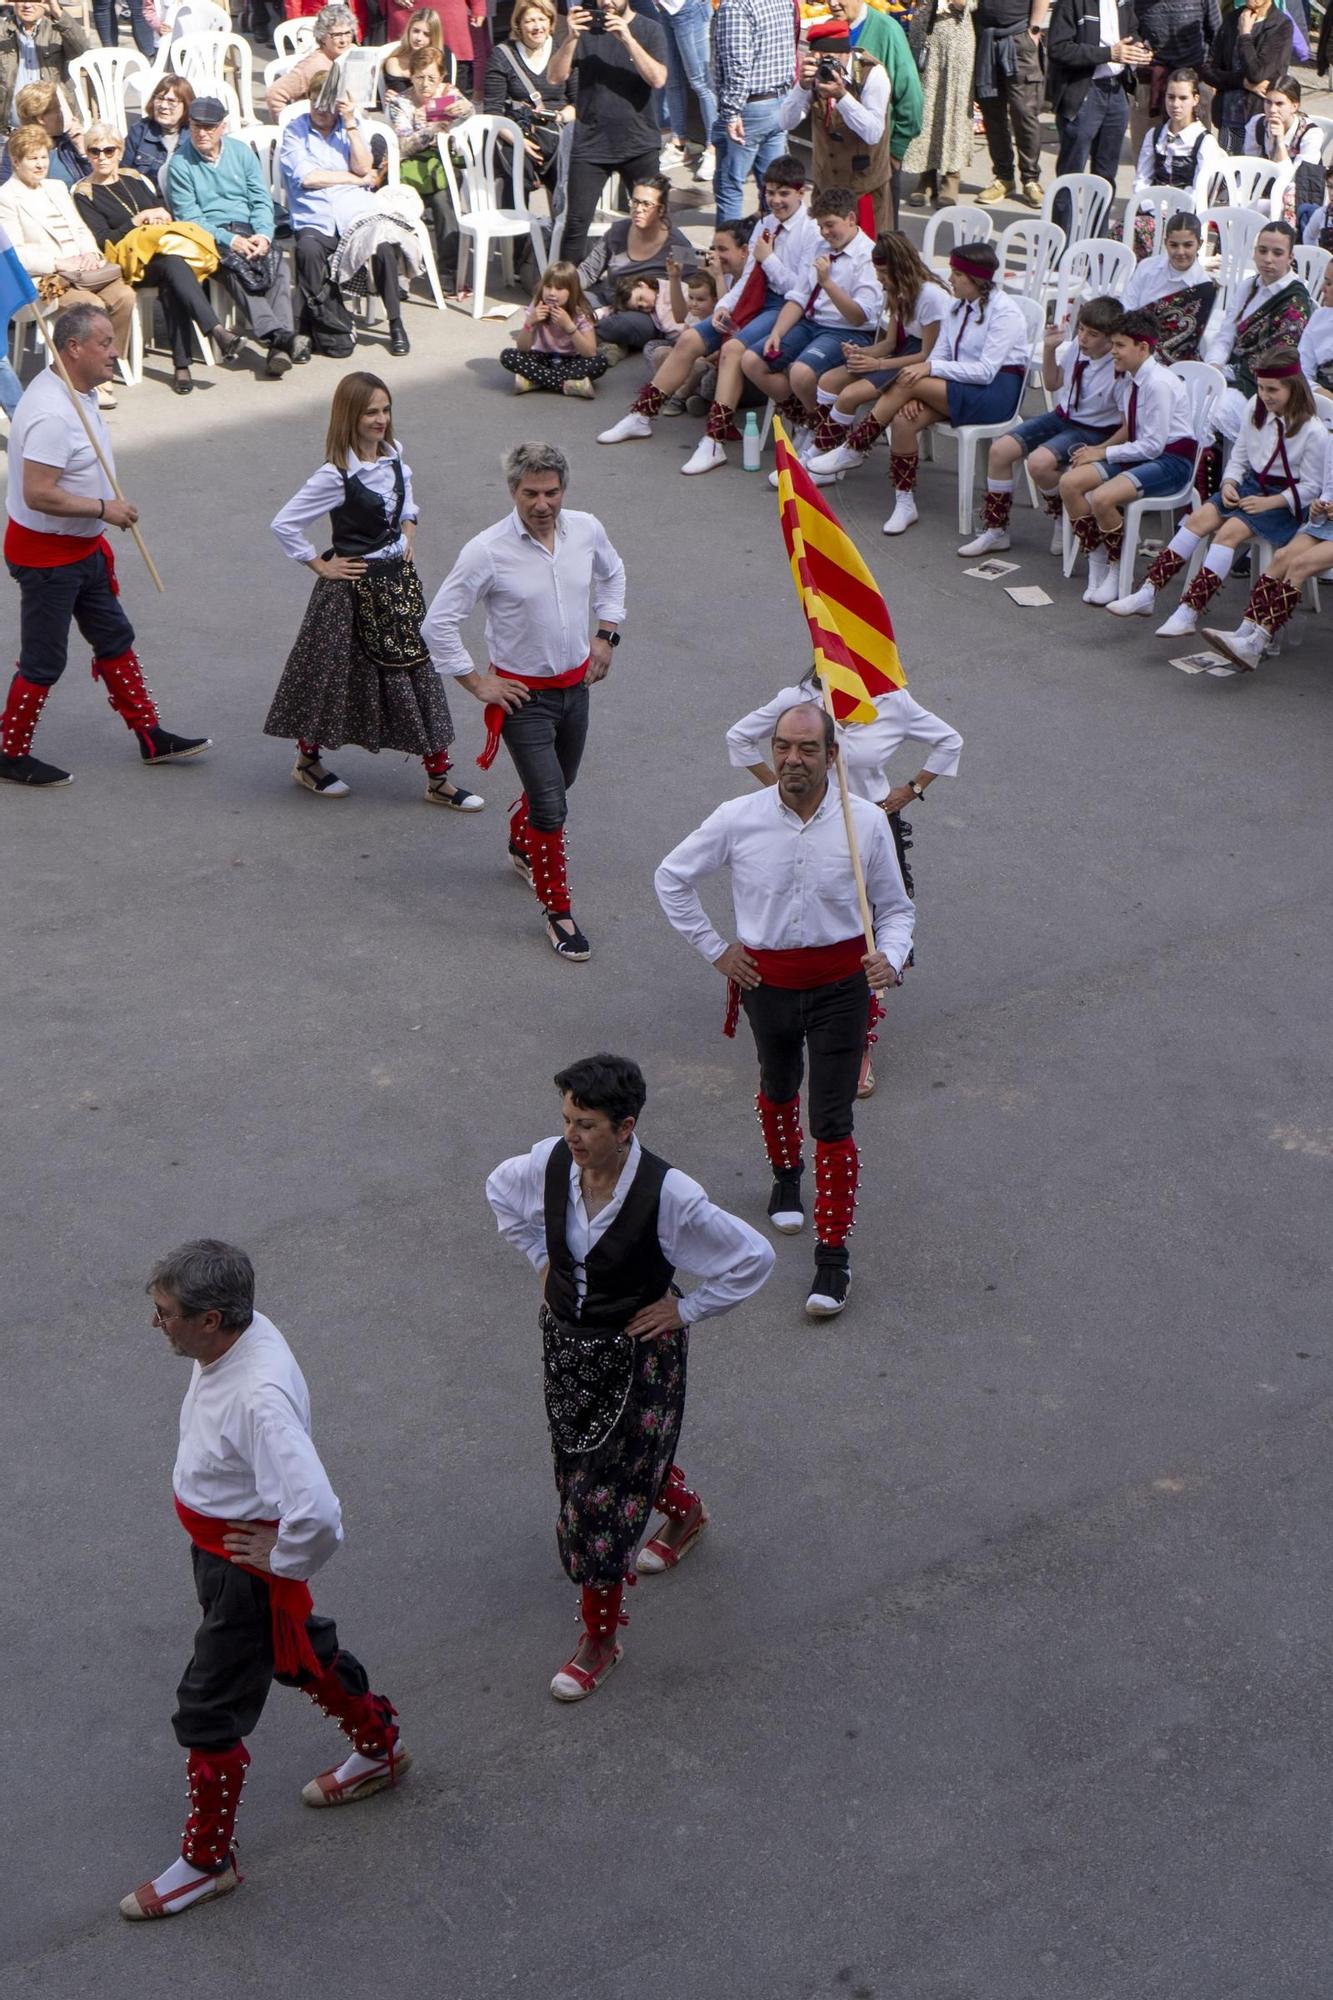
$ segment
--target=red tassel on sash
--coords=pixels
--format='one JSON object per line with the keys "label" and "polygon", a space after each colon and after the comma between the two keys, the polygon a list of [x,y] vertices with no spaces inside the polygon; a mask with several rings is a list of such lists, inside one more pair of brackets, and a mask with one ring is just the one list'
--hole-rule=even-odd
{"label": "red tassel on sash", "polygon": [[[325,1671],[311,1645],[305,1623],[313,1611],[313,1599],[305,1581],[270,1574],[235,1559],[223,1544],[230,1523],[189,1509],[173,1494],[175,1508],[180,1522],[194,1545],[259,1577],[269,1588],[275,1670],[280,1674],[294,1677],[304,1673],[317,1678]],[[278,1526],[274,1521],[254,1521],[251,1526]]]}
{"label": "red tassel on sash", "polygon": [[[492,665],[490,670],[503,679],[514,681],[531,690],[563,689],[579,684],[585,677],[590,660],[586,658],[581,664],[561,675],[528,677]],[[497,755],[506,711],[502,704],[486,704],[484,712],[484,721],[487,733],[485,745],[476,762],[481,769],[489,769]]]}

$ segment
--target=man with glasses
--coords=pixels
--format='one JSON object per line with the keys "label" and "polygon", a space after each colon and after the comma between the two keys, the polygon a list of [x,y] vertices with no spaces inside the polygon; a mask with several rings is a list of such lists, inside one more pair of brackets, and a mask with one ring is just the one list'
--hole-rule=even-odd
{"label": "man with glasses", "polygon": [[663,88],[668,78],[665,36],[660,24],[628,9],[628,0],[605,0],[597,7],[572,6],[568,15],[569,35],[553,54],[546,76],[553,87],[574,76],[576,120],[569,166],[563,257],[578,264],[586,254],[588,231],[605,181],[618,172],[626,189],[657,174],[661,147],[659,129],[653,115],[653,93]]}

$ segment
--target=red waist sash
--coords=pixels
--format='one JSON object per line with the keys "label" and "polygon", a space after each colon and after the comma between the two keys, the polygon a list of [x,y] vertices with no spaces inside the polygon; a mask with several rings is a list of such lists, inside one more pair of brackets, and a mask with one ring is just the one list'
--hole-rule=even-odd
{"label": "red waist sash", "polygon": [[[259,1577],[269,1588],[274,1663],[277,1672],[291,1677],[304,1673],[317,1678],[324,1671],[311,1645],[305,1623],[314,1610],[309,1586],[301,1580],[277,1576],[238,1561],[223,1545],[229,1522],[191,1510],[173,1493],[174,1507],[185,1531],[195,1546]],[[274,1521],[256,1521],[248,1525],[278,1526]]]}
{"label": "red waist sash", "polygon": [[113,594],[119,594],[113,552],[103,533],[90,538],[33,530],[9,518],[5,528],[3,554],[6,561],[17,566],[41,568],[53,568],[71,565],[100,550],[107,564]]}
{"label": "red waist sash", "polygon": [[[528,677],[492,665],[491,670],[502,678],[514,681],[532,690],[562,689],[577,685],[585,678],[590,658],[586,658],[582,663],[560,675]],[[476,762],[481,769],[489,769],[497,754],[506,711],[502,704],[486,704],[484,712],[484,721],[487,733],[485,745]]]}
{"label": "red waist sash", "polygon": [[[804,991],[845,979],[861,971],[866,949],[864,935],[859,935],[825,946],[778,950],[766,950],[744,946],[745,951],[756,963],[761,983],[786,990]],[[741,987],[733,980],[728,982],[728,1000],[724,1031],[726,1037],[734,1037],[741,1007]]]}

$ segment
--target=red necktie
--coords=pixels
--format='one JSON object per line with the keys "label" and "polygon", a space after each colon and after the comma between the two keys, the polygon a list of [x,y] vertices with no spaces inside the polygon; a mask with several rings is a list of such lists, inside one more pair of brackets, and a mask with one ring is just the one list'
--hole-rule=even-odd
{"label": "red necktie", "polygon": [[1137,384],[1133,384],[1128,406],[1127,423],[1128,441],[1136,441],[1137,433],[1137,410],[1139,391]]}
{"label": "red necktie", "polygon": [[962,342],[970,316],[971,308],[971,302],[966,302],[963,307],[962,317],[954,341],[953,358],[958,358]]}
{"label": "red necktie", "polygon": [[[823,283],[816,283],[807,301],[803,311],[803,317],[808,318],[813,317],[813,311],[815,304],[824,288]],[[830,258],[830,265],[833,260],[838,253],[834,253]]]}
{"label": "red necktie", "polygon": [[[767,296],[766,265],[756,258],[743,287],[732,315],[732,325],[738,329],[743,327],[756,317],[764,308]],[[776,244],[786,225],[779,223],[771,240]]]}
{"label": "red necktie", "polygon": [[1077,410],[1080,401],[1081,383],[1087,367],[1086,359],[1080,359],[1075,362],[1072,376],[1070,408],[1071,412]]}

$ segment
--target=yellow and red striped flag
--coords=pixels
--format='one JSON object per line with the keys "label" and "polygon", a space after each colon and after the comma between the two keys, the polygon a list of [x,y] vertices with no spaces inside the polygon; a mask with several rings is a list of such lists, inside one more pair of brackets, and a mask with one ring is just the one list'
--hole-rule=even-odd
{"label": "yellow and red striped flag", "polygon": [[836,720],[846,723],[874,722],[876,696],[907,686],[887,605],[853,541],[832,512],[792,450],[780,419],[774,420],[780,518],[796,587],[810,630],[816,667],[830,693]]}

